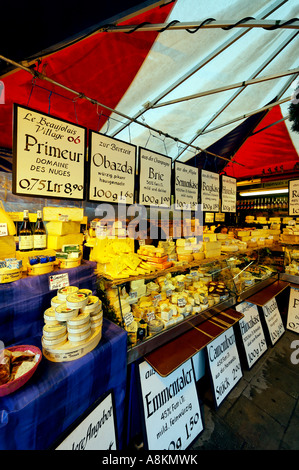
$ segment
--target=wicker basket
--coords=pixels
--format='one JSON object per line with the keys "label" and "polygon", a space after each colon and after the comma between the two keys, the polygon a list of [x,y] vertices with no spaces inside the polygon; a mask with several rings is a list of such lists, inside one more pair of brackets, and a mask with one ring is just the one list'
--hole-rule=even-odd
{"label": "wicker basket", "polygon": [[32,376],[36,370],[42,358],[42,353],[39,348],[29,345],[20,345],[18,346],[10,347],[5,349],[12,351],[29,351],[35,354],[38,358],[34,366],[27,372],[18,378],[12,381],[2,385],[0,385],[0,397],[8,395],[12,393],[24,385]]}

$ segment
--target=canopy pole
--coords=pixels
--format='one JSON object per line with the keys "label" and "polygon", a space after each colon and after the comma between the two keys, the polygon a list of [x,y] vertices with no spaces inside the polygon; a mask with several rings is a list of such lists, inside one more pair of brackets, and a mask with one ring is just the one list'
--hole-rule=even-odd
{"label": "canopy pole", "polygon": [[[17,67],[31,74],[34,78],[38,78],[42,80],[46,81],[67,91],[75,95],[79,98],[84,99],[105,109],[115,113],[124,118],[142,126],[148,129],[182,144],[192,148],[196,149],[196,151],[204,151],[200,147],[193,145],[183,141],[164,132],[156,129],[150,126],[143,122],[138,121],[134,118],[132,118],[123,113],[101,103],[94,99],[89,97],[84,94],[77,91],[50,78],[34,69],[27,67],[1,55],[0,54],[0,59]],[[214,157],[216,157],[227,161],[231,160],[227,158],[207,151],[207,153]]]}
{"label": "canopy pole", "polygon": [[[229,105],[244,91],[246,87],[245,86],[235,92],[228,100],[204,125],[195,135],[189,143],[192,143],[200,136],[209,132],[207,129],[210,125]],[[297,36],[298,32],[296,32],[291,34],[274,52],[251,76],[250,79],[256,78],[257,75],[274,60],[281,51]],[[184,151],[184,148],[176,158],[177,160]],[[217,127],[215,127],[211,130],[215,130]],[[222,127],[221,124],[219,127]]]}
{"label": "canopy pole", "polygon": [[[142,115],[148,110],[150,110],[153,106],[179,86],[221,53],[225,50],[231,45],[237,41],[250,31],[247,28],[246,30],[237,32],[229,39],[228,39],[215,49],[207,56],[181,77],[173,83],[165,90],[152,100],[152,102],[145,106],[134,115],[136,119]],[[274,4],[264,10],[260,15],[262,20],[266,18],[273,13],[289,0],[277,0]],[[114,131],[112,132],[112,136],[115,136],[127,127],[131,123],[125,123],[120,126]]]}
{"label": "canopy pole", "polygon": [[183,30],[214,29],[216,28],[221,29],[244,28],[250,29],[257,28],[262,28],[266,30],[287,29],[299,29],[299,18],[292,18],[288,20],[259,20],[252,18],[248,19],[244,18],[240,20],[226,20],[218,21],[213,18],[206,18],[206,19],[193,22],[187,22],[173,21],[169,23],[150,24],[128,25],[105,25],[99,30],[100,32],[115,33],[148,32],[167,30],[167,31],[174,30]]}
{"label": "canopy pole", "polygon": [[299,68],[295,68],[297,69],[293,69],[273,75],[266,76],[240,82],[234,84],[221,87],[190,95],[165,102],[159,103],[153,106],[153,109],[159,108],[165,106],[178,103],[184,101],[190,100],[213,94],[219,93],[225,91],[250,85],[266,81],[272,80],[286,76],[295,74],[299,72]]}

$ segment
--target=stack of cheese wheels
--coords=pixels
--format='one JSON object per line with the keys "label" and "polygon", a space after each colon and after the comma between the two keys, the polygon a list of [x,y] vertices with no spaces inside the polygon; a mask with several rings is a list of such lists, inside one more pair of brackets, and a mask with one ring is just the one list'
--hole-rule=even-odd
{"label": "stack of cheese wheels", "polygon": [[[76,353],[72,350],[80,346],[80,358],[83,353],[85,347],[87,353],[96,346],[101,336],[103,316],[102,304],[101,300],[88,289],[80,289],[75,286],[68,286],[62,288],[57,291],[57,295],[51,299],[51,307],[45,310],[44,315],[45,324],[43,328],[43,332],[42,343],[46,357],[53,360],[72,360],[71,355]],[[66,359],[68,354],[71,359]]]}

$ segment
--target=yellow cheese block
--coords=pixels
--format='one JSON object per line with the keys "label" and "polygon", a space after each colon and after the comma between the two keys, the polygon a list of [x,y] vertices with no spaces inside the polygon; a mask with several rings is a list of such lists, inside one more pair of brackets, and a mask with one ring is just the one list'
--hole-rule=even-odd
{"label": "yellow cheese block", "polygon": [[203,244],[204,248],[205,251],[216,250],[220,250],[221,248],[221,242],[219,241],[215,241],[211,242],[212,241],[208,242],[204,242]]}
{"label": "yellow cheese block", "polygon": [[4,260],[6,258],[12,258],[16,257],[16,246],[13,235],[6,235],[8,236],[4,236],[0,237],[0,259]]}
{"label": "yellow cheese block", "polygon": [[47,247],[50,249],[58,250],[62,249],[62,246],[66,244],[77,244],[82,245],[83,243],[83,234],[81,233],[74,233],[76,234],[60,235],[57,236],[53,235],[48,235],[47,240]]}
{"label": "yellow cheese block", "polygon": [[66,235],[76,233],[80,233],[80,222],[70,221],[66,222],[60,221],[51,221],[45,224],[47,233],[49,235],[59,236],[60,235]]}
{"label": "yellow cheese block", "polygon": [[84,209],[82,208],[70,207],[44,207],[43,210],[43,220],[46,221],[57,221],[61,220],[61,216],[66,217],[68,221],[76,221],[80,222],[83,220],[84,214]]}
{"label": "yellow cheese block", "polygon": [[205,257],[208,258],[216,258],[221,256],[221,249],[217,249],[213,250],[209,250],[205,251]]}
{"label": "yellow cheese block", "polygon": [[7,225],[7,234],[10,235],[15,235],[16,233],[16,228],[14,223],[12,219],[8,213],[5,210],[0,207],[0,222],[1,224],[4,223]]}

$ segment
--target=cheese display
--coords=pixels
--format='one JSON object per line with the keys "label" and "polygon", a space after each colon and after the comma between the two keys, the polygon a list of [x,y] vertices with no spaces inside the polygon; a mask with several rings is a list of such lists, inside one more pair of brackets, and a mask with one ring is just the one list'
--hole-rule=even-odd
{"label": "cheese display", "polygon": [[102,328],[103,312],[101,300],[96,296],[92,295],[92,291],[88,289],[80,289],[75,286],[68,286],[58,290],[56,295],[51,300],[51,306],[44,313],[44,323],[42,339],[43,353],[46,358],[54,362],[72,361],[88,353],[98,345],[102,335]]}
{"label": "cheese display", "polygon": [[[158,275],[150,280],[135,280],[120,286],[106,286],[105,291],[110,307],[114,310],[119,323],[123,325],[128,333],[128,337],[131,345],[135,344],[139,341],[149,337],[184,320],[188,316],[200,313],[212,306],[227,299],[233,286],[229,276],[221,281],[213,281],[213,275],[209,273],[209,267],[194,267],[190,272],[182,274],[173,274],[169,272],[163,275]],[[228,270],[223,270],[226,275]]]}
{"label": "cheese display", "polygon": [[285,273],[290,275],[294,275],[298,276],[299,274],[299,247],[297,246],[291,247],[293,246],[287,246],[285,249],[285,260],[284,258],[285,264]]}
{"label": "cheese display", "polygon": [[84,209],[75,207],[55,207],[50,206],[43,208],[43,221],[65,221],[82,222],[84,217]]}
{"label": "cheese display", "polygon": [[22,261],[17,259],[18,258],[5,258],[2,262],[0,259],[0,283],[9,283],[17,280],[21,278],[22,276]]}

